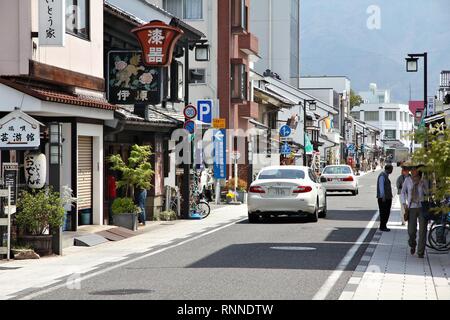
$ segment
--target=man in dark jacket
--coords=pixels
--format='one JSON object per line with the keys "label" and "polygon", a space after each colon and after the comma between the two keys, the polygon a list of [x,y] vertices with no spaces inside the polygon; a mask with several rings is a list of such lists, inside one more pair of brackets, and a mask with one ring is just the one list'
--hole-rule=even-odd
{"label": "man in dark jacket", "polygon": [[389,175],[393,173],[393,166],[389,164],[385,166],[385,170],[379,175],[377,183],[377,196],[380,215],[380,230],[384,232],[388,232],[391,230],[387,228],[387,224],[389,219],[392,203],[393,195],[391,183],[389,179]]}

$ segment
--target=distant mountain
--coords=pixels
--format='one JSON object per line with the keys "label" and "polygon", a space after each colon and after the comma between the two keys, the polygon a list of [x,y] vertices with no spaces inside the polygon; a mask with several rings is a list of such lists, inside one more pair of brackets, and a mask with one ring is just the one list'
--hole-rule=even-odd
{"label": "distant mountain", "polygon": [[[429,95],[434,94],[439,84],[440,71],[450,69],[450,0],[301,0],[301,75],[345,75],[351,79],[353,89],[357,91],[366,91],[372,81],[377,83],[379,88],[392,90],[392,100],[405,103],[409,100],[410,84],[413,100],[421,100],[423,96],[423,65],[421,60],[420,73],[406,73],[404,59],[408,53],[421,53],[427,51],[429,55]],[[373,5],[380,7],[380,30],[371,30],[366,26],[369,15],[366,10]]]}

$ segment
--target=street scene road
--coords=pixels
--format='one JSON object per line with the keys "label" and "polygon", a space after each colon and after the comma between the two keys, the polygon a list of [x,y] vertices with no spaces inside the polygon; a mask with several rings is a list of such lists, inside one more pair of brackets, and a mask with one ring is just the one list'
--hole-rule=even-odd
{"label": "street scene road", "polygon": [[186,244],[112,270],[81,282],[81,288],[72,290],[63,288],[35,297],[37,299],[165,299],[188,300],[229,299],[283,299],[287,300],[312,299],[319,291],[363,233],[367,235],[363,240],[341,275],[326,294],[326,299],[338,299],[349,278],[359,261],[368,243],[375,232],[377,226],[369,224],[377,213],[375,196],[376,174],[370,173],[360,179],[360,194],[355,197],[348,193],[329,195],[328,200],[330,210],[326,219],[320,219],[318,223],[308,223],[306,219],[282,217],[256,224],[250,224],[245,220]]}
{"label": "street scene road", "polygon": [[278,300],[450,300],[450,82],[449,1],[379,0],[374,4],[359,0],[336,1],[322,0],[0,0],[0,22],[4,46],[0,51],[0,300],[101,300],[168,301],[174,305],[181,301],[239,301],[241,307],[249,300]]}

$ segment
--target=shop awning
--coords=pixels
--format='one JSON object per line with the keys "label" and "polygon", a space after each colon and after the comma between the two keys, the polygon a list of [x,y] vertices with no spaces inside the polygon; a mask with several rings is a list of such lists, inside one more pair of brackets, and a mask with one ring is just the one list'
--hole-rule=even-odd
{"label": "shop awning", "polygon": [[93,96],[83,95],[79,95],[55,89],[49,86],[39,85],[36,84],[20,77],[8,76],[0,77],[0,83],[31,96],[44,101],[80,106],[109,110],[116,110],[117,106],[111,104],[104,98]]}
{"label": "shop awning", "polygon": [[296,105],[296,103],[287,97],[277,94],[278,93],[268,91],[261,88],[255,87],[254,90],[255,97],[256,97],[262,100],[263,102],[268,103],[281,108],[282,107],[292,107],[292,106]]}

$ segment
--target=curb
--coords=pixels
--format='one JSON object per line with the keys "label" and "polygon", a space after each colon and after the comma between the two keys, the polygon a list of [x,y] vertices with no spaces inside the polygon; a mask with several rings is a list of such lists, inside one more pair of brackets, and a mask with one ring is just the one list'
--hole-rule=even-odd
{"label": "curb", "polygon": [[374,235],[355,270],[352,275],[340,296],[339,300],[352,300],[361,281],[366,271],[368,271],[369,266],[370,262],[382,236],[382,232],[379,230],[377,230]]}

